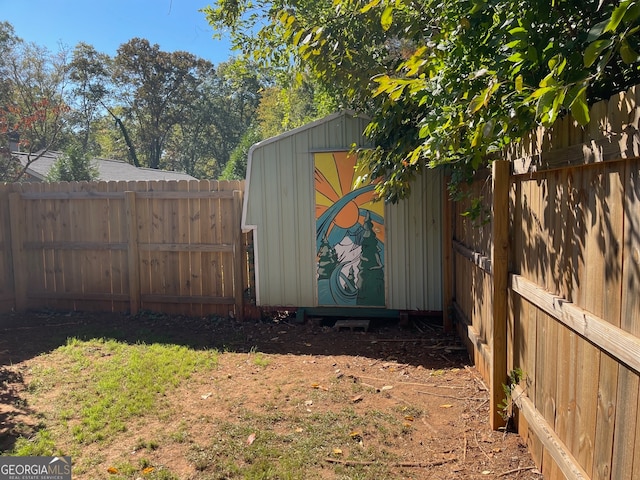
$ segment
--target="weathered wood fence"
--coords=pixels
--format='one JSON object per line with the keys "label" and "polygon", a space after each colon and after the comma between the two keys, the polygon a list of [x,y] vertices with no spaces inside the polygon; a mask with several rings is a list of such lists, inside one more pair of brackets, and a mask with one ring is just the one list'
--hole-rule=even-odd
{"label": "weathered wood fence", "polygon": [[125,311],[136,312],[142,309],[184,315],[231,314],[243,317],[243,293],[252,286],[245,238],[239,230],[244,182],[186,181],[162,182],[81,182],[5,184],[0,186],[0,311],[47,308],[72,310]]}
{"label": "weathered wood fence", "polygon": [[493,163],[492,171],[470,187],[470,198],[482,198],[485,206],[492,211],[491,222],[480,226],[459,215],[471,206],[463,201],[451,208],[452,236],[449,253],[453,258],[454,279],[450,304],[460,333],[466,340],[485,379],[491,384],[491,422],[496,428],[503,423],[498,411],[509,372],[519,368],[525,377],[513,391],[518,432],[526,441],[545,478],[640,479],[640,86],[592,106],[590,126],[581,129],[570,117],[560,120],[552,129],[539,129],[503,159]]}

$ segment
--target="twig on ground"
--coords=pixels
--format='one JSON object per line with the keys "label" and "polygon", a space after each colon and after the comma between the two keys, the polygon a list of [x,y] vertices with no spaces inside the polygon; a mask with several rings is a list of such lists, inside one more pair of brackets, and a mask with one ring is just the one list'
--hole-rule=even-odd
{"label": "twig on ground", "polygon": [[471,374],[473,379],[480,384],[481,390],[485,391],[489,391],[489,390],[486,385],[482,380],[477,378],[473,371],[472,372],[471,368],[465,365],[464,368],[469,371],[470,375]]}
{"label": "twig on ground", "polygon": [[417,393],[424,394],[437,397],[453,399],[461,401],[470,400],[480,401],[484,401],[487,399],[483,398],[473,397],[464,398],[448,395],[438,394],[430,392],[422,391],[417,391]]}
{"label": "twig on ground", "polygon": [[535,466],[531,466],[529,467],[522,467],[503,472],[499,474],[496,475],[496,477],[500,477],[509,475],[515,473],[537,469],[536,468]]}
{"label": "twig on ground", "polygon": [[[413,382],[394,382],[394,385],[403,386],[413,386],[422,387],[437,388],[460,389],[464,389],[467,387],[461,386],[446,386],[434,384],[430,384]],[[373,380],[377,383],[384,383],[389,381],[385,380],[375,377],[367,376],[363,375],[358,375],[358,379],[362,378],[370,380]],[[403,367],[408,366],[407,364],[398,364],[397,367]]]}
{"label": "twig on ground", "polygon": [[439,466],[456,460],[456,458],[444,459],[431,462],[387,462],[365,461],[344,460],[335,458],[328,457],[325,459],[327,462],[340,464],[346,466],[357,466],[380,465],[385,465],[389,467],[418,468],[425,468]]}
{"label": "twig on ground", "polygon": [[479,443],[477,436],[477,435],[474,431],[474,436],[476,443],[477,446],[487,459],[491,460],[491,458],[482,448]]}
{"label": "twig on ground", "polygon": [[467,439],[466,432],[464,432],[464,436],[463,451],[463,463],[466,462],[467,443]]}

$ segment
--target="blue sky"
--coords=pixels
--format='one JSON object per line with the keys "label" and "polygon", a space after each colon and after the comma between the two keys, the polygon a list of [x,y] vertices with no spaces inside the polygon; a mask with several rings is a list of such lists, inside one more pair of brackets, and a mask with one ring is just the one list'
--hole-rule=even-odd
{"label": "blue sky", "polygon": [[17,35],[26,41],[45,46],[54,52],[59,50],[60,43],[72,48],[80,41],[93,45],[98,51],[114,56],[118,46],[135,37],[146,38],[152,44],[157,43],[163,51],[184,50],[211,61],[217,65],[234,55],[226,39],[212,40],[213,30],[198,10],[214,2],[209,0],[0,0],[0,21],[7,21],[12,24]]}

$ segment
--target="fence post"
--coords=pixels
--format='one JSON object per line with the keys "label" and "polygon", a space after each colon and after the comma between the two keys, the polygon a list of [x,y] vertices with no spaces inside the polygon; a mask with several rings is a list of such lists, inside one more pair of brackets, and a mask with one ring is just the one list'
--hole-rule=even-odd
{"label": "fence post", "polygon": [[242,207],[242,192],[239,190],[233,190],[233,203],[234,213],[233,217],[234,247],[233,251],[234,271],[233,279],[234,283],[234,289],[236,317],[241,322],[244,317],[243,307],[244,303],[243,280],[243,260],[242,237],[241,227]]}
{"label": "fence post", "polygon": [[138,230],[136,210],[136,194],[133,190],[124,192],[125,206],[125,212],[127,224],[128,258],[128,271],[130,312],[131,316],[137,314],[140,308],[140,288],[139,265],[138,240]]}
{"label": "fence post", "polygon": [[20,193],[14,192],[9,194],[9,209],[11,233],[11,245],[13,272],[15,303],[16,312],[24,312],[27,307],[27,302],[28,268],[25,268],[24,260],[23,247],[24,216],[21,212],[20,200]]}
{"label": "fence post", "polygon": [[507,298],[509,231],[509,184],[511,163],[506,160],[497,160],[493,162],[492,173],[493,200],[492,209],[492,244],[491,259],[493,283],[493,300],[492,304],[493,322],[490,394],[490,422],[493,430],[505,425],[498,406],[504,398],[503,384],[507,382]]}

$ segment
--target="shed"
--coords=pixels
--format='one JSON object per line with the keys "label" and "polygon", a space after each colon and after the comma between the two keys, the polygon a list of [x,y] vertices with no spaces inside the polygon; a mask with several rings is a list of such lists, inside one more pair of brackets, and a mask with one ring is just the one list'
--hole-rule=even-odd
{"label": "shed", "polygon": [[353,147],[370,148],[363,133],[369,119],[344,110],[254,145],[249,151],[242,221],[243,230],[253,232],[257,306],[283,308],[344,307],[388,310],[442,312],[442,177],[439,171],[429,171],[416,178],[410,198],[395,205],[373,200],[375,195],[372,185],[358,183],[359,173],[355,170],[356,157],[350,153]]}

